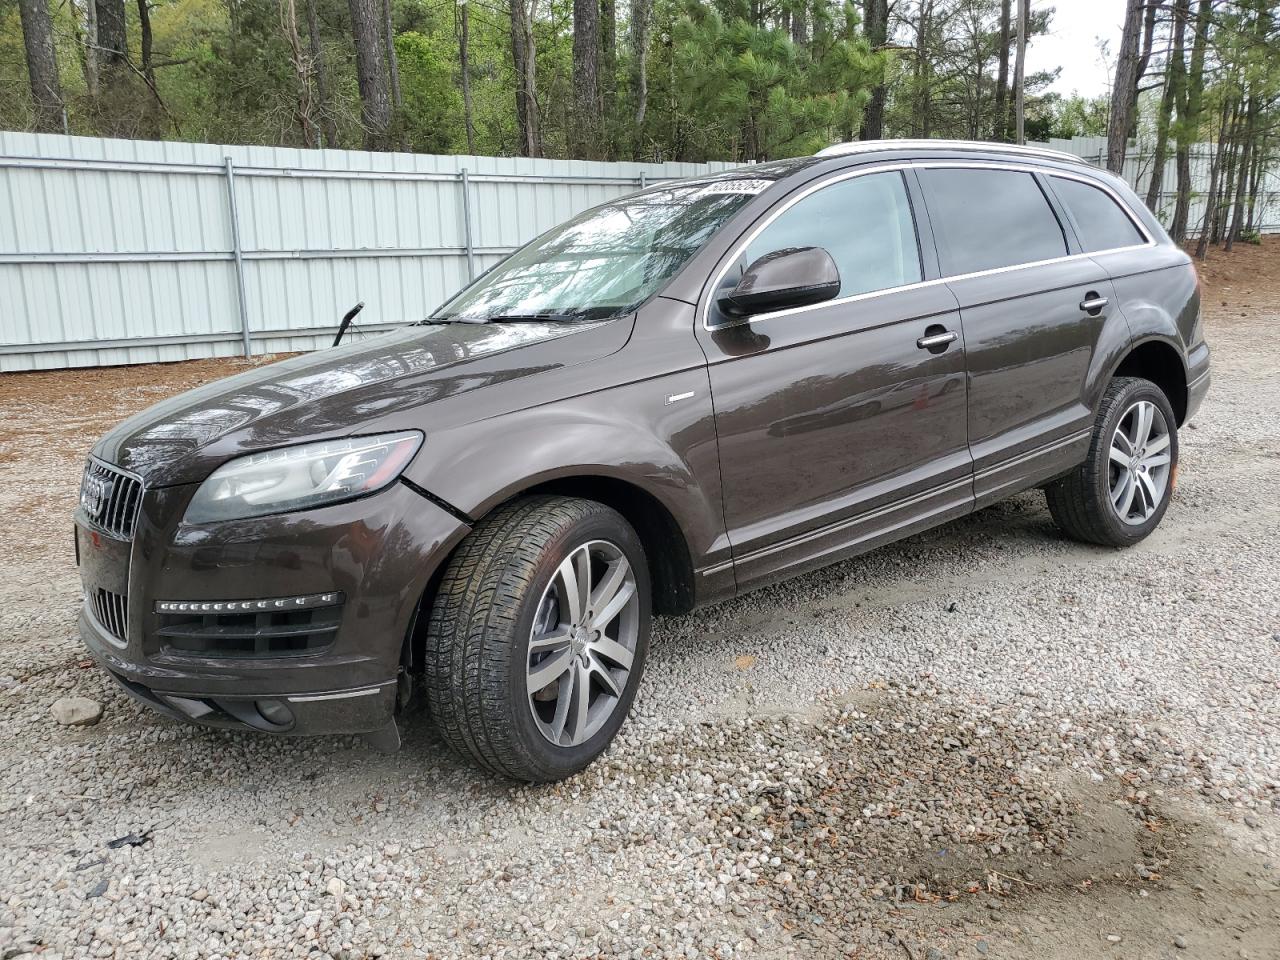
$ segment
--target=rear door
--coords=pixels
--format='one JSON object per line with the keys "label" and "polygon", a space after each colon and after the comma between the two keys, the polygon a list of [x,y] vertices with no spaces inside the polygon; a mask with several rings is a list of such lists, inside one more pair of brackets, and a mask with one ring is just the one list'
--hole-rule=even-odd
{"label": "rear door", "polygon": [[[971,501],[963,349],[955,298],[936,277],[936,262],[922,259],[912,200],[913,182],[907,169],[881,169],[842,174],[780,203],[729,255],[702,307],[699,339],[708,358],[720,454],[725,513],[739,587],[800,571],[968,511]],[[838,298],[826,303],[758,315],[746,321],[720,315],[715,302],[755,259],[774,250],[817,245],[831,253],[843,281]],[[918,345],[921,338],[940,334],[941,343]]]}
{"label": "rear door", "polygon": [[[1081,251],[1074,233],[1037,169],[999,163],[936,163],[923,164],[918,173],[926,195],[942,273],[958,301],[963,322],[968,376],[967,430],[974,463],[974,490],[977,506],[1051,477],[1081,461],[1087,452],[1093,417],[1092,399],[1088,394],[1089,372],[1100,350],[1109,349],[1103,337],[1115,308],[1107,271]],[[1128,334],[1121,318],[1116,336],[1123,342]]]}

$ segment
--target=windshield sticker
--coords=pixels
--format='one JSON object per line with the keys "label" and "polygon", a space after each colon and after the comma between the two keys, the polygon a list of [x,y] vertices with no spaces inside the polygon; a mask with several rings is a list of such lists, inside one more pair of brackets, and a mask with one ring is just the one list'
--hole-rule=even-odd
{"label": "windshield sticker", "polygon": [[766,179],[729,179],[708,184],[697,191],[695,195],[734,194],[758,194],[772,185],[774,181]]}

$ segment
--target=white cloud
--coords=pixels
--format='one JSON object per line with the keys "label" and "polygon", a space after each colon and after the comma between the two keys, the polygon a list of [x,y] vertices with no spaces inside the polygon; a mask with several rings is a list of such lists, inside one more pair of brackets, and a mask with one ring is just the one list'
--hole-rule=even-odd
{"label": "white cloud", "polygon": [[1099,40],[1108,41],[1112,63],[1120,41],[1127,0],[1032,0],[1032,9],[1039,12],[1053,6],[1055,12],[1051,21],[1051,34],[1034,38],[1028,47],[1027,68],[1030,73],[1061,67],[1061,73],[1051,89],[1064,95],[1075,93],[1090,97],[1109,93],[1108,65],[1100,53]]}

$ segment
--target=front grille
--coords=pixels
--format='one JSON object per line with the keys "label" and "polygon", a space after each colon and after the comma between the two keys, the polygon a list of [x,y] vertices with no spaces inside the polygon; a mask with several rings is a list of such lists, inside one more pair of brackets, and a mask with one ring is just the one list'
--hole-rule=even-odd
{"label": "front grille", "polygon": [[132,539],[136,520],[142,497],[142,484],[139,479],[116,468],[95,459],[89,459],[84,472],[80,496],[80,505],[89,521],[112,536],[127,540]]}
{"label": "front grille", "polygon": [[193,656],[254,658],[298,656],[317,652],[331,645],[340,623],[342,606],[340,602],[329,605],[303,609],[232,613],[187,612],[161,614],[158,634],[170,654]]}
{"label": "front grille", "polygon": [[127,640],[127,596],[102,589],[96,589],[90,598],[95,619],[113,636],[122,642]]}

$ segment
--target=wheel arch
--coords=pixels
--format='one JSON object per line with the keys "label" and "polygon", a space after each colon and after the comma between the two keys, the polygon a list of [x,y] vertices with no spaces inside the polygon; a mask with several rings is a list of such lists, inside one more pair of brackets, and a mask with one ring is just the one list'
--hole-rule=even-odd
{"label": "wheel arch", "polygon": [[[522,497],[540,494],[560,495],[599,502],[617,511],[635,530],[645,551],[650,573],[653,611],[664,616],[688,612],[695,606],[695,576],[689,544],[673,513],[657,496],[629,480],[602,473],[576,472],[541,478],[532,478],[523,486],[488,506],[481,515],[473,518],[476,524],[504,505]],[[439,562],[424,588],[404,641],[401,662],[410,671],[421,669],[427,614],[435,600],[442,577],[461,541]]]}
{"label": "wheel arch", "polygon": [[1148,337],[1133,344],[1111,371],[1110,380],[1119,377],[1139,377],[1155,383],[1165,394],[1174,410],[1178,426],[1182,426],[1186,419],[1188,407],[1188,389],[1187,370],[1180,348],[1173,343],[1161,337]]}

